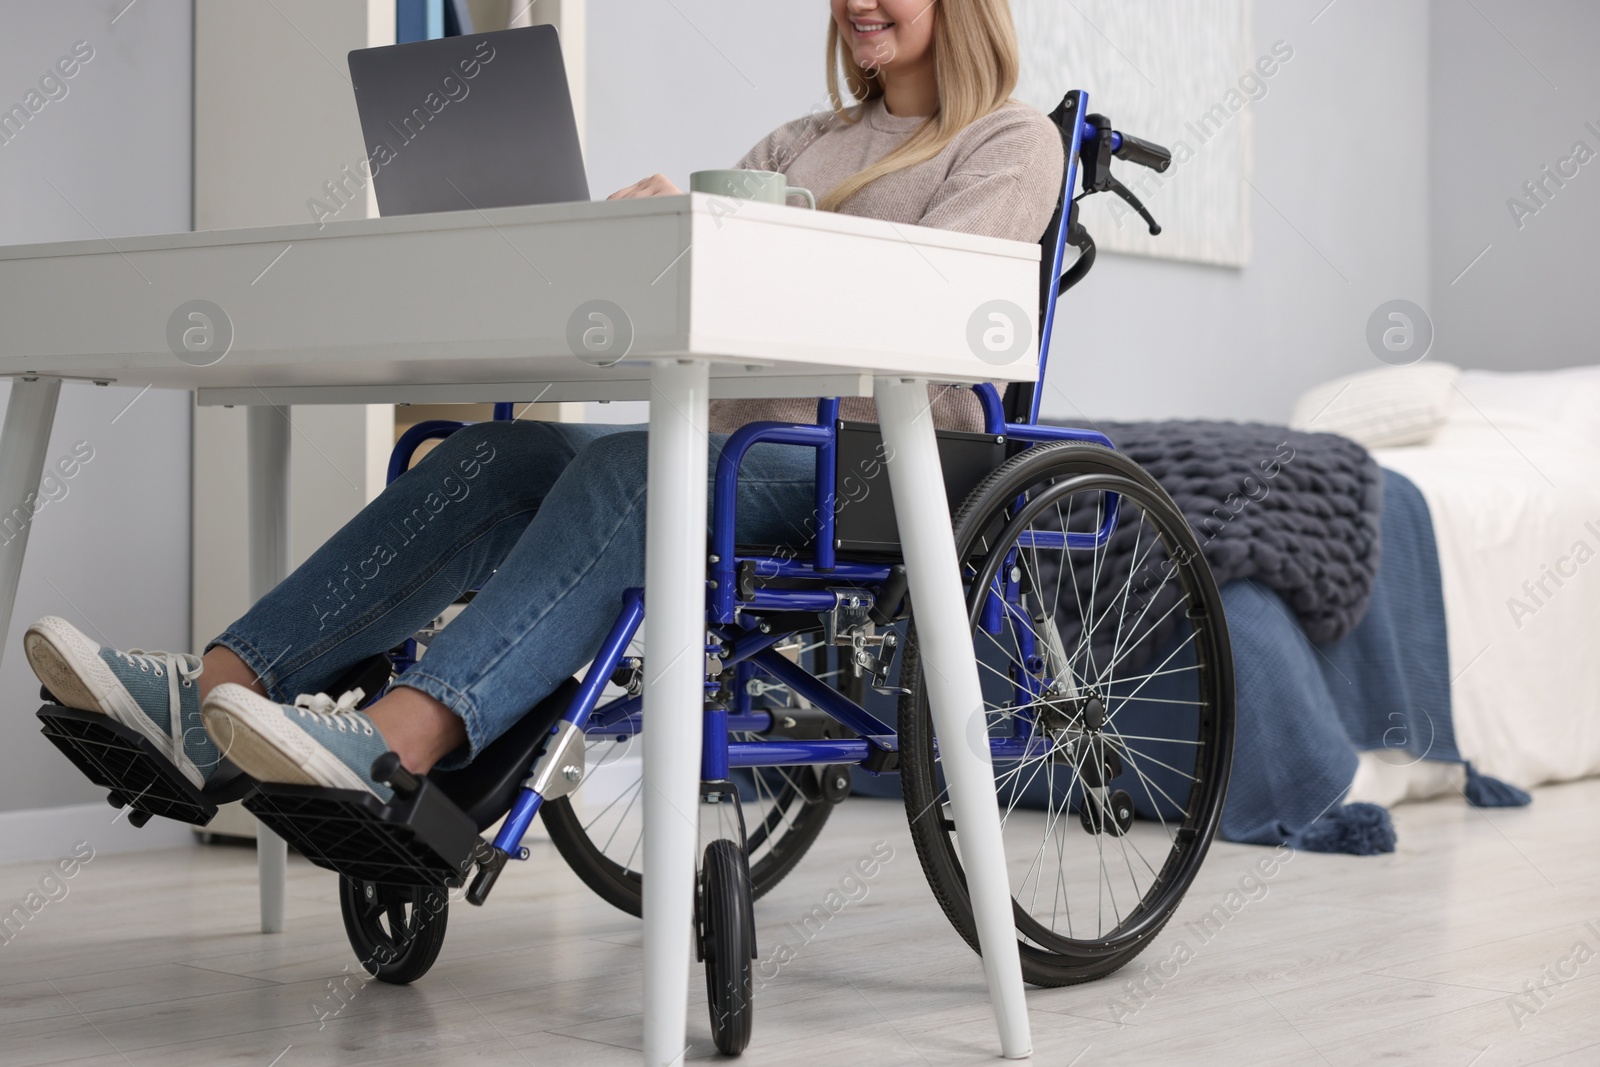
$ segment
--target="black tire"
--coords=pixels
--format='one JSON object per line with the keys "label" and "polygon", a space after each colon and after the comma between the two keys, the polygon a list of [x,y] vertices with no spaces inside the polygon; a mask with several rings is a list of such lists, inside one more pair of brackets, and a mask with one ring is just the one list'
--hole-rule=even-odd
{"label": "black tire", "polygon": [[710,1019],[715,1046],[723,1055],[740,1055],[749,1044],[753,1027],[753,959],[755,952],[752,895],[743,852],[736,842],[724,838],[711,842],[704,854],[697,892],[698,931],[705,968]]}
{"label": "black tire", "polygon": [[[636,918],[642,915],[642,869],[639,844],[638,801],[642,781],[635,779],[607,806],[582,818],[567,796],[542,804],[541,815],[559,853],[580,879],[605,901]],[[758,900],[795,868],[819,835],[834,807],[815,778],[824,768],[786,767],[765,769],[753,773],[755,800],[742,800],[753,898]],[[607,763],[606,746],[622,747],[611,738],[591,738],[587,743],[586,776]],[[759,741],[768,739],[760,735],[740,733],[739,740]],[[772,738],[781,739],[782,730],[773,730]]]}
{"label": "black tire", "polygon": [[[834,806],[832,802],[808,800],[793,784],[784,783],[758,812],[750,813],[750,849],[760,854],[750,868],[753,900],[761,898],[793,870],[818,837]],[[642,875],[637,859],[619,861],[606,851],[603,843],[597,844],[567,797],[543,804],[540,811],[558,852],[583,882],[606,902],[635,917],[642,917]],[[814,774],[824,768],[782,768],[785,775]]]}
{"label": "black tire", "polygon": [[[1094,445],[1064,443],[1030,448],[994,471],[967,497],[954,520],[986,710],[983,743],[1025,736],[1034,720],[1049,734],[995,762],[1023,977],[1035,985],[1056,986],[1102,978],[1133,959],[1165,925],[1196,875],[1220,821],[1235,736],[1233,666],[1220,596],[1189,525],[1160,485],[1127,457]],[[978,943],[953,823],[944,810],[942,783],[913,624],[906,643],[899,720],[903,789],[914,844],[932,890],[957,931],[976,951]],[[1109,568],[1100,588],[1104,546],[1094,547],[1092,565],[1072,562],[1085,550],[1042,547],[1031,532],[1089,528],[1104,512],[1072,511],[1113,491],[1121,500],[1116,538],[1134,538],[1133,565],[1122,588]],[[980,627],[992,581],[1017,575],[1019,613],[1001,609],[998,636]],[[1059,625],[1060,610],[1077,602],[1072,653]],[[1130,596],[1146,566],[1165,574],[1152,593],[1149,575],[1137,602]],[[1086,878],[1076,876],[1079,865],[1093,875],[1094,914],[1084,914]],[[1133,652],[1157,651],[1128,676],[1117,671]],[[1057,867],[1048,908],[1038,899],[1052,859]],[[1145,617],[1166,600],[1173,600],[1145,630]],[[1049,552],[1060,556],[1050,593]],[[1022,654],[1025,640],[1038,641],[1029,663]],[[1107,637],[1097,628],[1114,617],[1116,632]],[[1072,601],[1063,602],[1062,584],[1070,574]],[[1044,804],[1038,819],[1019,804]],[[1143,818],[1134,821],[1126,809],[1129,801]],[[997,648],[1007,669],[995,667]]]}
{"label": "black tire", "polygon": [[365,971],[382,982],[401,985],[408,984],[423,976],[433,965],[443,944],[447,925],[449,899],[445,890],[434,887],[419,887],[355,881],[340,877],[340,905],[347,936]]}

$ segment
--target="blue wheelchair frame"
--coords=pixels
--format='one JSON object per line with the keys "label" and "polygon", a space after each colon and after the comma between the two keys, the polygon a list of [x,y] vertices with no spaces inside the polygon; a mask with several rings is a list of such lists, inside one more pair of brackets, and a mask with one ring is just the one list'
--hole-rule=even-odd
{"label": "blue wheelchair frame", "polygon": [[[707,782],[725,782],[733,769],[816,765],[884,766],[883,757],[898,751],[896,728],[778,652],[773,647],[801,631],[739,621],[744,612],[831,612],[838,604],[832,585],[880,586],[890,578],[890,562],[838,559],[835,535],[838,398],[822,398],[813,424],[753,422],[732,433],[721,451],[715,476],[709,562],[707,647],[734,675],[727,701],[710,700],[704,715],[701,778]],[[766,443],[815,448],[817,529],[809,557],[738,553],[735,537],[736,492],[741,464],[751,447]],[[634,694],[599,703],[606,685],[616,674],[644,616],[643,589],[627,590],[621,610],[555,730],[567,723],[591,738],[613,737],[624,742],[641,728],[642,697]],[[1037,383],[1043,383],[1059,296],[1078,278],[1063,280],[1063,261],[1076,210],[1073,195],[1086,142],[1097,141],[1101,150],[1122,155],[1125,137],[1085,118],[1087,94],[1077,90],[1063,103],[1072,128],[1061,127],[1067,160],[1060,209],[1045,238]],[[773,725],[771,713],[752,707],[748,684],[759,672],[786,687],[859,736],[849,739],[734,741],[730,733],[766,733]],[[986,382],[972,386],[981,403],[987,435],[1030,445],[1079,441],[1114,448],[1108,437],[1090,430],[1038,425],[1041,394],[1037,384],[1022,387],[1017,397],[1027,408],[1007,423],[1006,407],[994,386]],[[1101,526],[1095,532],[1030,532],[1021,545],[1092,552],[1105,544],[1117,526],[1117,497],[1107,493]],[[522,840],[545,799],[535,789],[523,786],[493,843],[510,858],[526,858]],[[1007,613],[1020,615],[1020,586],[1008,561],[989,592],[979,625],[998,636]],[[391,482],[405,472],[422,442],[449,437],[467,423],[437,420],[414,425],[398,441],[387,472]],[[1042,673],[1014,682],[1016,705],[1025,710],[1049,684],[1029,626],[1018,627],[1019,654]],[[989,739],[994,760],[1014,760],[1040,755],[1052,742],[1031,735]],[[818,588],[759,589],[741,600],[736,579],[741,565],[755,566],[762,577],[817,582]],[[415,641],[394,657],[399,668],[415,660]],[[495,421],[514,419],[514,404],[495,404]],[[706,678],[708,697],[722,687],[718,678]],[[1143,143],[1127,137],[1129,149]]]}

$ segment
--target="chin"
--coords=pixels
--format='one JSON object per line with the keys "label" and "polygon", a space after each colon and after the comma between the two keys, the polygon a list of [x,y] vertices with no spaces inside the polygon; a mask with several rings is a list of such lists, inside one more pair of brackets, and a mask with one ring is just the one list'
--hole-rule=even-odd
{"label": "chin", "polygon": [[881,57],[893,57],[896,53],[892,47],[887,48],[875,46],[867,46],[857,49],[853,54],[853,58],[857,66],[869,70],[876,68],[882,70],[888,69],[892,64],[892,60],[885,60]]}

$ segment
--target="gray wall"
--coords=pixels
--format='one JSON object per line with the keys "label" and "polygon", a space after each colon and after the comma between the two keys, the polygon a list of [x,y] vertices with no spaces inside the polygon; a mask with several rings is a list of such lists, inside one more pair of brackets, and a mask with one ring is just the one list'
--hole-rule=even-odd
{"label": "gray wall", "polygon": [[[95,801],[101,796],[39,737],[33,716],[39,688],[21,653],[20,629],[39,614],[59,614],[110,644],[183,650],[188,636],[190,398],[186,395],[152,391],[137,400],[139,385],[104,387],[64,384],[48,455],[51,462],[85,440],[95,456],[68,485],[67,496],[45,506],[34,520],[23,577],[0,674],[0,811]],[[188,230],[191,223],[191,5],[189,0],[141,0],[111,24],[128,0],[0,0],[0,105],[10,108],[78,41],[89,41],[95,55],[67,84],[67,96],[46,104],[0,153],[0,245]]]}
{"label": "gray wall", "polygon": [[1395,297],[1425,303],[1429,287],[1427,158],[1429,3],[1341,0],[1318,15],[1327,0],[1255,3],[1252,54],[1263,54],[1280,38],[1296,52],[1269,83],[1269,94],[1254,107],[1253,251],[1249,266],[1236,270],[1115,256],[1105,257],[1065,304],[1072,328],[1054,347],[1043,408],[1047,414],[1096,418],[1197,417],[1286,421],[1295,396],[1318,381],[1378,365],[1364,341],[1366,320],[1376,306]]}
{"label": "gray wall", "polygon": [[[1464,366],[1506,370],[1552,368],[1600,362],[1592,315],[1596,258],[1600,245],[1600,69],[1594,51],[1600,44],[1600,6],[1589,0],[1548,0],[1535,4],[1498,0],[1476,0],[1480,13],[1468,4],[1436,4],[1433,26],[1432,166],[1434,171],[1432,308],[1442,358]],[[1597,156],[1560,187],[1549,181],[1542,208],[1521,188],[1569,155],[1580,140]],[[1519,223],[1506,203],[1514,197],[1539,210]],[[1461,273],[1486,247],[1490,250],[1462,277]]]}
{"label": "gray wall", "polygon": [[[1252,55],[1284,38],[1297,52],[1255,108],[1254,255],[1249,268],[1234,270],[1108,255],[1066,304],[1051,364],[1045,404],[1047,414],[1098,418],[1192,416],[1286,419],[1295,395],[1318,381],[1375,364],[1363,341],[1366,318],[1379,303],[1401,297],[1425,303],[1429,288],[1427,120],[1428,102],[1429,4],[1341,0],[1311,23],[1327,0],[1257,2]],[[676,0],[672,5],[591,0],[588,146],[593,190],[597,197],[657,170],[682,183],[692,169],[729,165],[770,129],[824,101],[822,45],[827,19],[821,2],[749,5],[719,0]],[[1370,146],[1381,123],[1381,143],[1399,147],[1384,158]]]}
{"label": "gray wall", "polygon": [[693,170],[730,167],[771,130],[825,102],[824,49],[828,22],[827,5],[819,0],[750,3],[727,0],[673,0],[672,4],[634,0],[589,0],[586,150],[592,197],[598,198],[660,171],[685,188]]}
{"label": "gray wall", "polygon": [[[1600,132],[1600,69],[1592,54],[1600,38],[1600,6],[1586,1],[1385,4],[1369,0],[1256,3],[1255,51],[1282,37],[1297,49],[1255,110],[1254,259],[1242,272],[1105,257],[1076,296],[1093,305],[1072,316],[1078,334],[1054,351],[1045,411],[1099,417],[1195,416],[1284,419],[1295,394],[1316,381],[1377,365],[1363,342],[1366,319],[1376,305],[1393,298],[1411,299],[1429,310],[1436,329],[1432,359],[1504,371],[1600,363],[1587,314],[1600,229]],[[1580,139],[1597,155],[1519,227],[1506,203],[1542,171],[1570,154]]]}

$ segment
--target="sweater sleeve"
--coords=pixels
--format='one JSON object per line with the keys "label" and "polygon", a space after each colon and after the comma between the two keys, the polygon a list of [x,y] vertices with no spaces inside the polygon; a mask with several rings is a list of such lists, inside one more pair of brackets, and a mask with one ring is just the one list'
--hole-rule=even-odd
{"label": "sweater sleeve", "polygon": [[1027,242],[1037,242],[1049,223],[1063,186],[1065,158],[1060,133],[1049,119],[1030,107],[1013,106],[995,114],[994,128],[956,160],[918,225]]}

